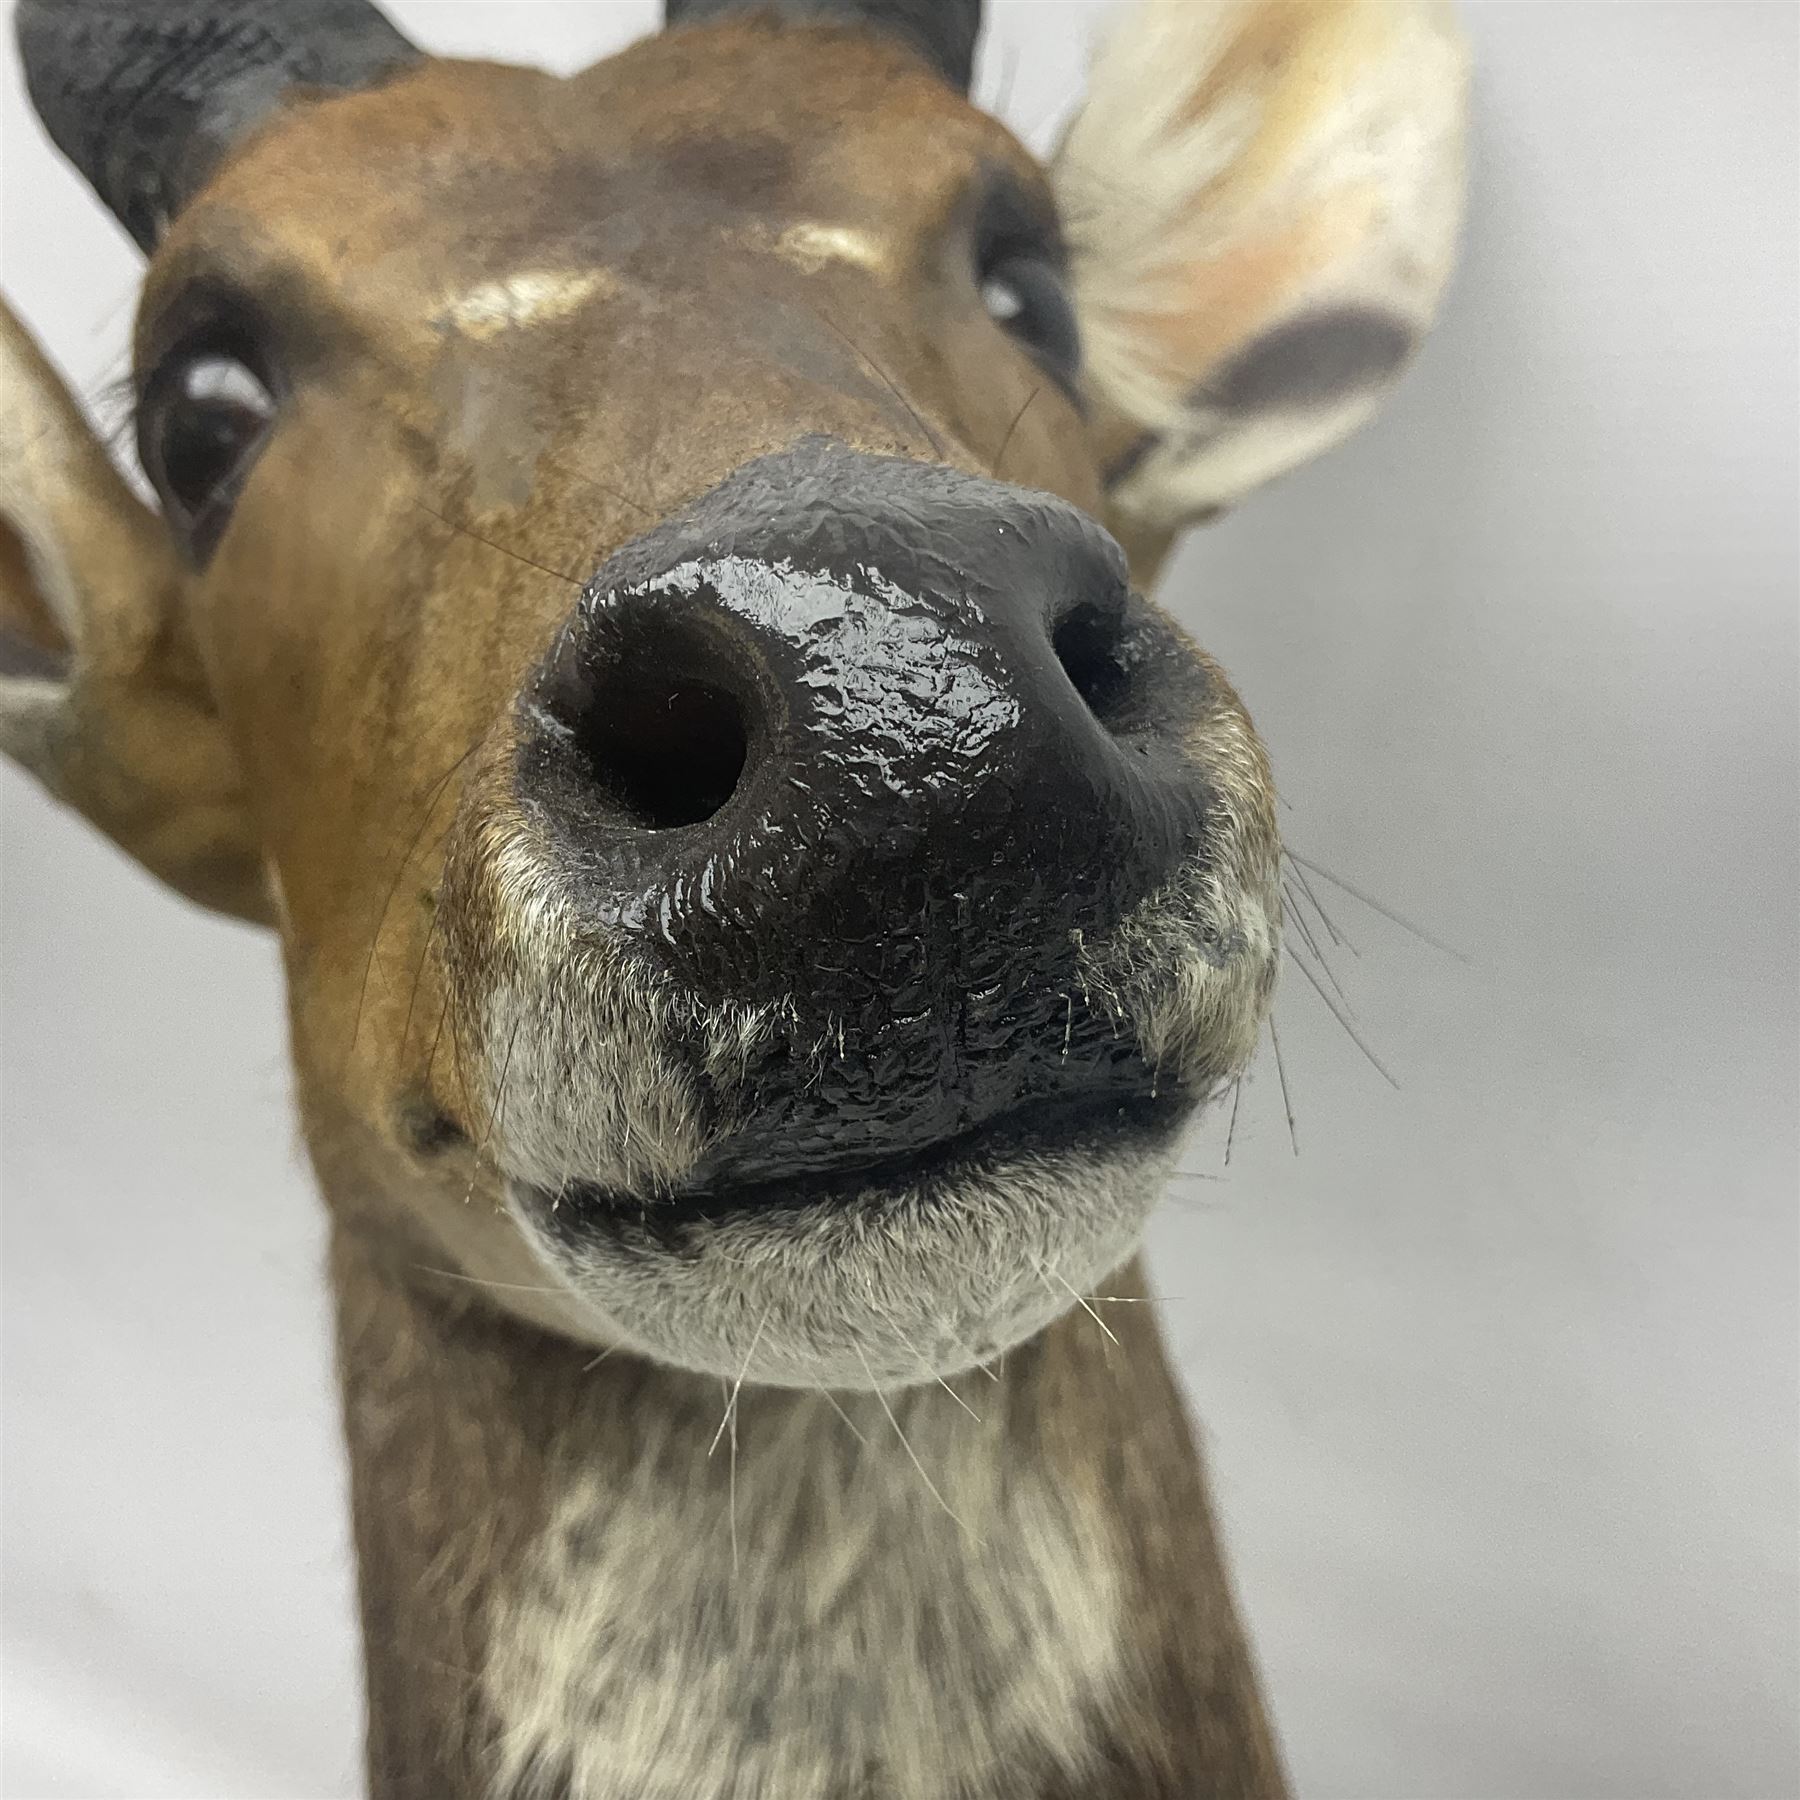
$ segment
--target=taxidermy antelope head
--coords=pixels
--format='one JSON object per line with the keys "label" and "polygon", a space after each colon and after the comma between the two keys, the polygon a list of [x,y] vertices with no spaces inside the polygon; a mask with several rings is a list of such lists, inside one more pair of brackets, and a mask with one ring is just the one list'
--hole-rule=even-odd
{"label": "taxidermy antelope head", "polygon": [[1280,1792],[1282,1779],[1211,1531],[1196,1455],[1150,1319],[1082,1315],[1097,1284],[1137,1293],[1134,1252],[1185,1123],[1250,1057],[1276,976],[1279,852],[1265,751],[1224,674],[1143,596],[1174,533],[1339,439],[1374,408],[1425,332],[1448,269],[1461,196],[1462,49],[1434,5],[1156,0],[1122,22],[1050,167],[968,102],[977,0],[669,0],[669,30],[573,78],[427,57],[362,0],[21,0],[17,21],[33,99],[50,133],[150,258],[135,334],[136,438],[157,511],[135,498],[26,334],[0,309],[0,729],[8,752],[176,890],[278,932],[306,1136],[330,1205],[368,1658],[370,1783],[376,1796],[570,1795],[571,1800],[1109,1800]]}

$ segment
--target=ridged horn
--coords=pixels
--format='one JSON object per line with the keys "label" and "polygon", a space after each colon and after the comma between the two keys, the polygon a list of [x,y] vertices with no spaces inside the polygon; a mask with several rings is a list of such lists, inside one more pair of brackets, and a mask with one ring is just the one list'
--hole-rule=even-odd
{"label": "ridged horn", "polygon": [[368,0],[24,0],[18,0],[16,30],[31,100],[51,138],[146,252],[153,250],[169,222],[202,185],[225,152],[295,89],[347,90],[364,87],[417,60],[421,54]]}
{"label": "ridged horn", "polygon": [[968,91],[981,24],[981,0],[665,0],[665,23],[669,26],[687,25],[736,14],[766,14],[782,18],[859,25],[899,38],[913,47],[961,91]]}

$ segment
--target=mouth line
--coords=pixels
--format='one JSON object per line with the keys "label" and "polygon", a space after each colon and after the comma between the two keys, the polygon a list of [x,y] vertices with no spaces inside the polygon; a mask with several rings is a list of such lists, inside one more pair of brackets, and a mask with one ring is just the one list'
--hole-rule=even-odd
{"label": "mouth line", "polygon": [[1186,1122],[1200,1096],[1172,1086],[1152,1095],[1030,1102],[923,1149],[833,1170],[648,1197],[588,1182],[570,1182],[557,1191],[530,1189],[541,1219],[562,1234],[581,1239],[628,1230],[661,1239],[677,1239],[695,1227],[754,1216],[762,1220],[821,1207],[878,1207],[904,1200],[914,1206],[953,1205],[969,1178],[1032,1157],[1054,1157],[1097,1148],[1139,1147],[1172,1137]]}

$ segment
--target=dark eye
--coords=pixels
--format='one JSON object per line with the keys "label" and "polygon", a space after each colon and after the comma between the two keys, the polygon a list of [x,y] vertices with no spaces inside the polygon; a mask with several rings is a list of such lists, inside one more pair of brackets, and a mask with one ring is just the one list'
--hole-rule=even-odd
{"label": "dark eye", "polygon": [[277,406],[268,382],[245,354],[204,344],[179,349],[163,359],[147,382],[138,409],[138,447],[143,468],[161,498],[169,525],[196,561],[204,561],[222,534],[233,504],[274,418]]}
{"label": "dark eye", "polygon": [[1080,365],[1080,332],[1062,269],[1048,255],[1027,253],[1005,255],[983,270],[980,277],[981,298],[990,317],[1066,383],[1072,383]]}

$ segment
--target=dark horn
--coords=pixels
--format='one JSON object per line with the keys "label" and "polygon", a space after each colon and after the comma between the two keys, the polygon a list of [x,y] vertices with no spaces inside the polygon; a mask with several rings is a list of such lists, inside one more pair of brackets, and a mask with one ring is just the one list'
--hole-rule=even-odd
{"label": "dark horn", "polygon": [[967,92],[971,81],[976,45],[981,26],[981,0],[666,0],[665,21],[670,26],[697,23],[734,14],[770,14],[786,19],[828,21],[865,26],[906,41],[961,91]]}
{"label": "dark horn", "polygon": [[51,138],[145,251],[152,251],[169,222],[205,181],[226,151],[295,88],[342,90],[364,87],[417,60],[421,53],[366,0],[22,0],[15,24],[31,99]]}

